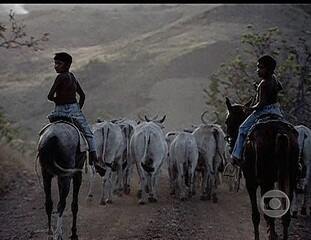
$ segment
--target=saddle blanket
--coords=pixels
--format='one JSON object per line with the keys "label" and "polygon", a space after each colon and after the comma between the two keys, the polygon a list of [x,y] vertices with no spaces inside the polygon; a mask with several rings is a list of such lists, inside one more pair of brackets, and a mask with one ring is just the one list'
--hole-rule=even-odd
{"label": "saddle blanket", "polygon": [[89,147],[86,139],[77,126],[72,123],[66,121],[60,120],[48,124],[43,127],[39,132],[39,136],[40,136],[45,132],[48,127],[54,124],[60,123],[64,123],[68,124],[72,126],[76,129],[79,134],[79,142],[80,152],[83,152],[88,151]]}

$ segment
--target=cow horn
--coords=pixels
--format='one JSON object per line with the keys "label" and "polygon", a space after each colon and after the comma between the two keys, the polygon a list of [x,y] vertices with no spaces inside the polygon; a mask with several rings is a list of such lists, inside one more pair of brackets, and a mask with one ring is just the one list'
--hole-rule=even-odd
{"label": "cow horn", "polygon": [[203,124],[208,124],[208,123],[204,118],[205,115],[208,111],[207,110],[205,111],[201,114],[201,120]]}
{"label": "cow horn", "polygon": [[140,121],[144,121],[144,119],[141,115],[141,113],[140,111],[137,115]]}
{"label": "cow horn", "polygon": [[169,132],[165,135],[168,136],[174,135],[178,134],[174,131],[170,131],[172,132]]}
{"label": "cow horn", "polygon": [[157,122],[162,123],[163,123],[166,117],[166,115],[164,115],[164,117],[162,119]]}

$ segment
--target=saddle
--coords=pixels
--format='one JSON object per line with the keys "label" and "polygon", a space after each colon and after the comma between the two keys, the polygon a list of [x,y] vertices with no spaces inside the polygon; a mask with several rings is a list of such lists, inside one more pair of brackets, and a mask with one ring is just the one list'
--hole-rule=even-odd
{"label": "saddle", "polygon": [[250,129],[247,136],[248,137],[251,135],[254,130],[254,129],[259,128],[263,126],[267,123],[281,123],[284,127],[285,128],[290,130],[296,133],[298,137],[298,133],[294,127],[294,125],[289,122],[282,117],[276,114],[270,113],[269,114],[265,114],[261,115],[257,121]]}
{"label": "saddle", "polygon": [[89,148],[88,145],[87,141],[85,137],[82,133],[78,126],[79,126],[75,121],[74,119],[69,117],[62,116],[60,117],[55,117],[49,118],[50,122],[42,128],[39,132],[39,136],[43,135],[43,133],[47,130],[49,126],[59,123],[64,123],[68,124],[72,126],[76,129],[79,134],[79,140],[80,152],[83,152],[88,151]]}

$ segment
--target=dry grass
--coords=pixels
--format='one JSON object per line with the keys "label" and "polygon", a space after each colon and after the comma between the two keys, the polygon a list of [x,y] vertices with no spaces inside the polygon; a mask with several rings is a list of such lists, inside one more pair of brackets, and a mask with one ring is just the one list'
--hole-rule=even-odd
{"label": "dry grass", "polygon": [[30,157],[12,148],[12,146],[8,144],[1,144],[0,147],[0,173],[1,171],[0,178],[0,196],[14,188],[18,182],[22,180],[23,176],[27,175],[30,171],[29,167],[27,167],[26,163],[29,162]]}

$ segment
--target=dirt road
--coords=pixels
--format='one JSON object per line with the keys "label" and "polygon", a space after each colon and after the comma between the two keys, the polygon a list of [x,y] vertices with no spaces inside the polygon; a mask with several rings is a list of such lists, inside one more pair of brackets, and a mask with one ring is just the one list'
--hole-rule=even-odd
{"label": "dirt road", "polygon": [[[78,234],[80,240],[148,240],[152,239],[165,240],[246,240],[253,239],[253,229],[251,219],[250,204],[246,190],[235,193],[229,192],[226,185],[222,185],[218,190],[219,202],[215,204],[210,201],[202,202],[197,195],[189,201],[181,202],[169,196],[167,175],[164,170],[161,177],[160,197],[158,202],[139,206],[136,199],[137,181],[136,174],[133,183],[133,190],[130,194],[119,197],[115,195],[113,205],[99,205],[101,186],[99,176],[96,180],[96,189],[93,201],[86,201],[88,186],[88,176],[84,174],[80,194],[78,220]],[[15,181],[7,188],[7,192],[1,195],[0,206],[1,211],[0,218],[0,240],[39,240],[46,239],[46,229],[47,221],[44,206],[44,193],[38,182],[34,173],[30,169],[15,173]],[[293,218],[290,230],[290,240],[311,239],[311,217],[305,217],[299,216],[297,220]],[[71,224],[71,192],[67,202],[64,220],[65,228],[65,239],[69,239]],[[53,180],[53,200],[55,209],[58,199],[56,181]],[[260,230],[263,237],[265,233],[265,223],[262,217]],[[52,222],[56,224],[56,218],[54,213]]]}

